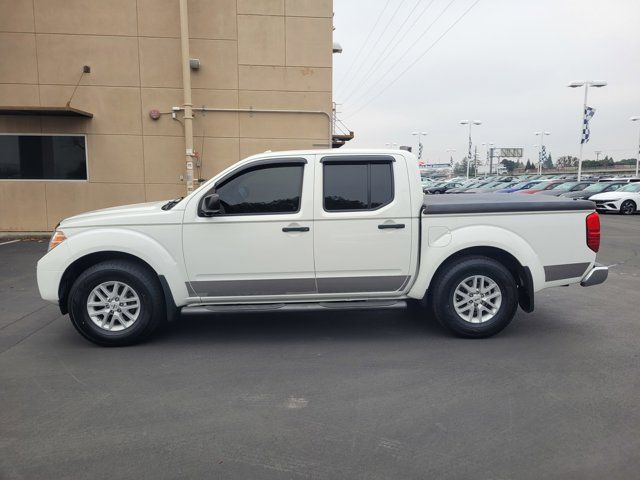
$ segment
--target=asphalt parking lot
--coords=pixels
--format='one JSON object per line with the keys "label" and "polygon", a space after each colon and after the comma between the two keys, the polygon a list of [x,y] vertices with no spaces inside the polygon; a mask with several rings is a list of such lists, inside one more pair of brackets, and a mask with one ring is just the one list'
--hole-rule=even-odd
{"label": "asphalt parking lot", "polygon": [[615,265],[606,284],[589,288],[574,287],[549,290],[538,295],[534,314],[519,312],[512,325],[499,336],[485,340],[463,340],[451,337],[421,316],[401,311],[318,314],[261,314],[182,318],[145,345],[110,350],[94,346],[81,338],[57,308],[40,300],[35,282],[35,264],[47,244],[27,241],[0,245],[0,479],[122,478],[331,479],[449,478],[456,479],[568,479],[637,478],[640,465],[640,215],[603,217],[603,240],[599,262]]}

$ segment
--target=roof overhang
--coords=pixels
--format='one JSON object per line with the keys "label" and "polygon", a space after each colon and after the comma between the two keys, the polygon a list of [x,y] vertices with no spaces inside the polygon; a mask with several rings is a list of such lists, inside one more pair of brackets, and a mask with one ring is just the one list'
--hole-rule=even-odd
{"label": "roof overhang", "polygon": [[36,116],[69,117],[75,117],[92,118],[93,114],[89,112],[81,110],[68,106],[59,107],[59,106],[48,107],[42,106],[0,106],[0,115]]}

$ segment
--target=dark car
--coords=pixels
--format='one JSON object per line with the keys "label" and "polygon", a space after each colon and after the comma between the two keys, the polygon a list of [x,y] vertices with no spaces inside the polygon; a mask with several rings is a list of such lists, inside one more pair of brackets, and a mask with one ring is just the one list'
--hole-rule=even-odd
{"label": "dark car", "polygon": [[449,189],[461,187],[462,182],[443,182],[445,183],[431,187],[424,188],[424,192],[428,194],[441,194],[446,193]]}
{"label": "dark car", "polygon": [[509,187],[496,190],[496,193],[511,193],[516,192],[520,190],[531,188],[542,182],[539,180],[535,180],[531,181],[527,180],[522,182],[517,183]]}
{"label": "dark car", "polygon": [[465,183],[460,186],[461,187],[452,188],[448,189],[445,193],[449,194],[452,193],[466,193],[469,189],[476,188],[491,182],[479,181],[475,181],[477,182]]}
{"label": "dark car", "polygon": [[518,182],[511,182],[495,181],[481,186],[477,186],[473,188],[467,189],[461,193],[488,193],[496,191],[502,189],[508,188],[515,185]]}
{"label": "dark car", "polygon": [[540,191],[534,194],[539,195],[559,196],[565,193],[582,191],[583,190],[594,183],[593,181],[583,181],[579,182],[575,181],[569,181],[562,183],[555,186],[550,189]]}
{"label": "dark car", "polygon": [[594,195],[600,193],[615,191],[628,183],[629,182],[596,182],[598,183],[593,183],[581,191],[577,191],[569,192],[561,194],[561,197],[576,199],[585,199],[585,200]]}

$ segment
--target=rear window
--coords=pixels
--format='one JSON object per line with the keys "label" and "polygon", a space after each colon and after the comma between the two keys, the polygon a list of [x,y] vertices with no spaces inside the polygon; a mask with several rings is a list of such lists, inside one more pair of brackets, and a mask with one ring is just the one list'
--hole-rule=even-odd
{"label": "rear window", "polygon": [[360,161],[350,162],[325,160],[323,164],[323,187],[324,207],[325,211],[374,210],[390,203],[394,199],[392,165],[390,161]]}

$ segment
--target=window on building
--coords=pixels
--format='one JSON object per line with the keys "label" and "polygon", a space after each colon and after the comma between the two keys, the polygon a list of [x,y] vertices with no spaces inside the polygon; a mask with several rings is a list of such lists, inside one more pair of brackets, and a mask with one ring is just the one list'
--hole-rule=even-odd
{"label": "window on building", "polygon": [[216,187],[216,193],[219,195],[223,214],[271,214],[294,213],[299,211],[302,191],[303,170],[304,164],[271,164],[245,170],[225,181],[220,185]]}
{"label": "window on building", "polygon": [[323,163],[324,201],[324,210],[329,211],[374,210],[390,203],[394,198],[392,165],[390,161],[368,161],[345,162],[341,161],[333,162],[328,160]]}
{"label": "window on building", "polygon": [[86,142],[85,137],[80,135],[26,135],[0,134],[0,179],[31,180],[87,180]]}

